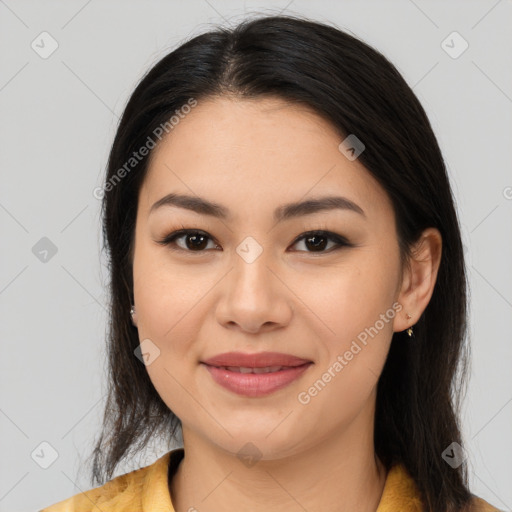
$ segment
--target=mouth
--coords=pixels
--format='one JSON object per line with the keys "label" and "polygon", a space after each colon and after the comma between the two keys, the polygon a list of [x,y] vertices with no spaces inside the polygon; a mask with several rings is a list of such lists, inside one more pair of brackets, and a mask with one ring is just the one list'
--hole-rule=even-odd
{"label": "mouth", "polygon": [[205,364],[217,367],[250,368],[248,369],[261,368],[288,367],[295,367],[312,361],[289,354],[273,352],[245,353],[241,352],[228,352],[214,356],[202,361]]}
{"label": "mouth", "polygon": [[286,387],[303,375],[306,370],[314,364],[312,361],[285,354],[271,353],[267,352],[254,354],[232,353],[227,353],[202,361],[201,364],[209,373],[214,382],[226,389],[236,394],[248,397],[260,397],[268,395]]}
{"label": "mouth", "polygon": [[260,367],[248,367],[226,366],[217,366],[216,368],[227,370],[232,372],[236,372],[246,374],[251,373],[255,374],[272,373],[287,369],[294,368],[289,366],[282,366]]}

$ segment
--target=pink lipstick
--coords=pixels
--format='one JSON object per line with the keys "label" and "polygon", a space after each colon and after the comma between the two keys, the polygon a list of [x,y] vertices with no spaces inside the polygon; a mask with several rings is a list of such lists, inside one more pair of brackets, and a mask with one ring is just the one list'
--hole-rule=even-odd
{"label": "pink lipstick", "polygon": [[267,395],[285,387],[298,378],[312,365],[312,361],[287,354],[272,352],[264,352],[249,354],[238,352],[231,352],[217,355],[201,362],[209,372],[215,382],[227,389],[237,394],[250,397],[257,397]]}

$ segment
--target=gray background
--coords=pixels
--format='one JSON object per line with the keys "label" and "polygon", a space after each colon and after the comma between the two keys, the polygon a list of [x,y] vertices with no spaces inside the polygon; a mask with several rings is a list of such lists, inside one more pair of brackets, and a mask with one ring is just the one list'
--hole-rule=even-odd
{"label": "gray background", "polygon": [[[0,291],[2,356],[0,360],[0,511],[32,511],[90,488],[84,461],[98,432],[104,397],[104,343],[106,319],[106,267],[100,253],[100,205],[91,192],[100,185],[116,124],[130,92],[146,69],[183,40],[211,28],[210,23],[236,23],[247,12],[304,14],[314,19],[333,22],[379,49],[397,66],[426,108],[447,162],[460,213],[471,288],[471,313],[472,373],[463,415],[472,491],[505,511],[512,509],[512,371],[512,313],[512,212],[511,131],[512,94],[511,37],[512,6],[510,1],[315,1],[240,2],[215,0],[173,1],[90,1],[48,2],[0,0],[0,106],[1,154],[0,219],[3,243],[0,270]],[[447,54],[441,43],[455,30],[469,43],[469,48],[456,59]],[[156,443],[139,459],[126,464],[117,474],[151,463],[165,450]],[[43,263],[32,250],[46,236],[58,250]],[[45,30],[58,42],[58,49],[45,60],[31,47],[31,43],[51,49],[49,36],[38,36]],[[47,469],[40,466],[51,462],[52,449],[40,443],[48,442],[59,455]]]}

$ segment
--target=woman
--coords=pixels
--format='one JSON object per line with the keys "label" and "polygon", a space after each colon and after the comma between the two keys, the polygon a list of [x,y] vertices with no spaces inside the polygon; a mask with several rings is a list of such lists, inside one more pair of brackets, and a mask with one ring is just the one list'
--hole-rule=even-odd
{"label": "woman", "polygon": [[[195,37],[159,61],[137,86],[124,112],[111,151],[103,195],[104,233],[111,271],[110,385],[103,430],[93,453],[93,481],[100,486],[43,510],[48,511],[164,511],[220,510],[427,511],[498,510],[470,493],[458,415],[461,383],[455,380],[458,364],[466,378],[466,277],[459,225],[443,158],[423,107],[393,65],[375,49],[334,27],[295,17],[274,16],[245,21],[233,30],[221,29]],[[171,450],[150,465],[112,479],[116,467],[129,453],[143,448],[158,435],[170,441],[182,433],[183,448]]]}

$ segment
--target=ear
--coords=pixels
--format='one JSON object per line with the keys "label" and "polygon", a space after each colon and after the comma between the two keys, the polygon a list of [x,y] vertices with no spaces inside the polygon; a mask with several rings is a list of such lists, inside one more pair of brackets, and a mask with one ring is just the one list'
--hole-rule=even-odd
{"label": "ear", "polygon": [[397,300],[402,306],[402,311],[400,315],[395,316],[393,327],[394,332],[400,332],[414,325],[419,319],[430,301],[435,285],[440,264],[442,251],[442,238],[440,232],[435,228],[427,228],[423,232],[413,248],[411,257],[405,265],[400,292]]}

